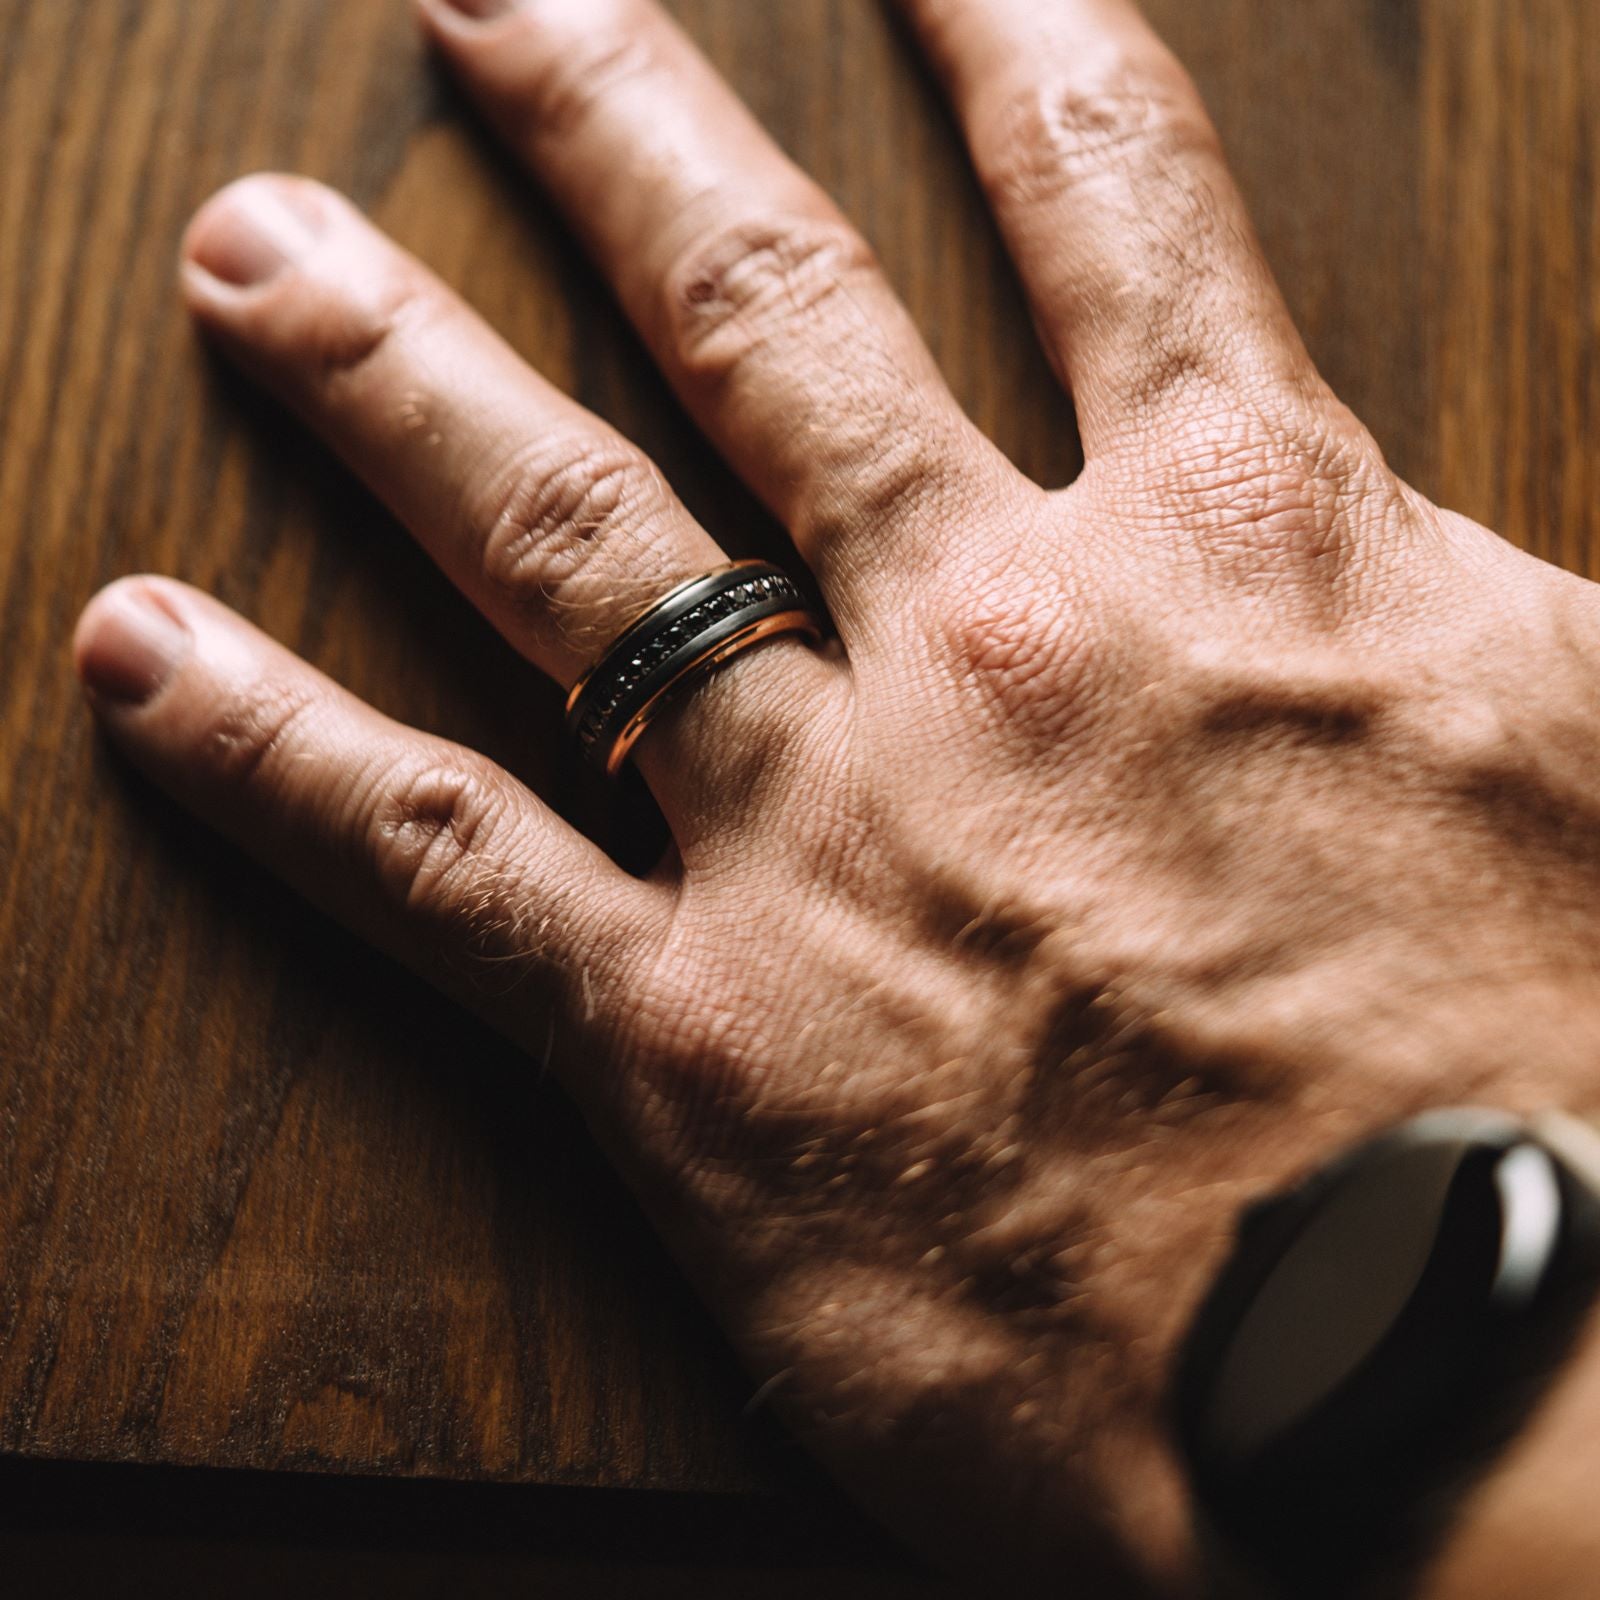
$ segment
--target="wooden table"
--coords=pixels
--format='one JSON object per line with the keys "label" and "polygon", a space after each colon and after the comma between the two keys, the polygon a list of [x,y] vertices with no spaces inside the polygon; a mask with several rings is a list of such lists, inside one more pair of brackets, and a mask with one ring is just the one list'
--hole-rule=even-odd
{"label": "wooden table", "polygon": [[[205,357],[173,294],[174,253],[185,219],[213,187],[254,167],[297,168],[339,185],[467,295],[543,370],[640,441],[730,545],[753,550],[774,534],[685,423],[551,214],[425,61],[402,0],[0,0],[0,1446],[7,1550],[60,1563],[59,1530],[92,1521],[106,1561],[124,1564],[185,1506],[238,1539],[367,1527],[374,1549],[418,1528],[477,1528],[475,1549],[575,1560],[572,1528],[638,1528],[646,1556],[684,1529],[759,1571],[828,1563],[881,1593],[923,1590],[833,1504],[794,1450],[748,1405],[751,1390],[560,1102],[507,1047],[303,908],[134,779],[94,738],[66,664],[73,616],[99,583],[134,568],[172,572],[211,589],[388,712],[483,747],[568,807],[553,691],[499,645],[380,510],[289,422]],[[1301,325],[1326,372],[1413,482],[1552,559],[1600,577],[1600,22],[1589,0],[1158,0],[1151,10],[1205,88]],[[1053,386],[949,121],[903,37],[872,0],[680,0],[682,19],[781,140],[863,224],[969,410],[1027,472],[1061,484],[1079,465],[1069,405]],[[462,1479],[543,1486],[539,1494],[465,1488]],[[428,1570],[421,1560],[388,1571],[391,1593]],[[271,1474],[182,1476],[180,1465]]]}

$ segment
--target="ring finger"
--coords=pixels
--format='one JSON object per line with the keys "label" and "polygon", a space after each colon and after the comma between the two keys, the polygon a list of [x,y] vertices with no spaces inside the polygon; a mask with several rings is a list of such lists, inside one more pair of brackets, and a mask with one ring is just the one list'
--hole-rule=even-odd
{"label": "ring finger", "polygon": [[[185,243],[185,286],[191,308],[231,353],[330,440],[511,643],[565,686],[571,684],[641,608],[675,585],[728,559],[679,502],[650,461],[613,430],[541,379],[451,292],[333,192],[306,180],[259,175],[231,185],[201,210]],[[776,643],[733,665],[740,693],[695,696],[641,744],[638,759],[670,814],[705,777],[701,755],[725,761],[729,751],[766,754],[839,674],[814,654],[791,641]],[[715,703],[716,741],[703,739],[706,701]]]}

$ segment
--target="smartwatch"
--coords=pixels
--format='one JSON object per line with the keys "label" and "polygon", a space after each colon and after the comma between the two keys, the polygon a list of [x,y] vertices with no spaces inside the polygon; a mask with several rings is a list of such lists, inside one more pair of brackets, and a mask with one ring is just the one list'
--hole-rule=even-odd
{"label": "smartwatch", "polygon": [[1172,1393],[1176,1430],[1204,1535],[1224,1566],[1295,1597],[1342,1594],[1374,1573],[1412,1573],[1447,1527],[1458,1496],[1511,1440],[1570,1348],[1600,1290],[1600,1133],[1564,1113],[1523,1121],[1480,1109],[1432,1111],[1360,1144],[1242,1215],[1233,1251],[1204,1299],[1181,1349]]}

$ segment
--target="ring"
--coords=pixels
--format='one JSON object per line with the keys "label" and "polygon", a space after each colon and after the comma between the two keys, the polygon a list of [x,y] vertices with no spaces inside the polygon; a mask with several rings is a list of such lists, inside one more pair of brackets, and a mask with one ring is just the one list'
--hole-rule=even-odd
{"label": "ring", "polygon": [[759,641],[796,632],[820,642],[821,626],[794,582],[778,567],[760,560],[739,560],[683,582],[639,613],[573,686],[566,701],[566,724],[583,757],[611,776],[620,770],[632,747],[671,696],[715,666]]}

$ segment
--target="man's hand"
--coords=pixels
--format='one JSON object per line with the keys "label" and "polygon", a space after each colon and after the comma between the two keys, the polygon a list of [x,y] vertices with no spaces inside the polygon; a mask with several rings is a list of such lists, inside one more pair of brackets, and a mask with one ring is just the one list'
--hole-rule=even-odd
{"label": "man's hand", "polygon": [[[1322,384],[1290,325],[1192,85],[1123,0],[907,0],[904,9],[947,86],[1081,424],[1087,469],[1059,493],[1026,482],[960,414],[863,242],[646,0],[533,0],[514,11],[429,0],[423,14],[441,53],[562,205],[693,415],[789,528],[829,603],[840,645],[821,654],[790,638],[740,657],[653,727],[637,751],[676,845],[647,881],[631,878],[483,757],[385,721],[203,595],[157,578],[125,579],[92,602],[79,631],[79,664],[107,731],[160,782],[334,910],[553,1062],[787,1417],[854,1490],[924,1550],[975,1567],[1107,1595],[1119,1581],[1188,1594],[1196,1560],[1164,1413],[1171,1352],[1247,1198],[1370,1127],[1440,1101],[1529,1108],[1594,1100],[1600,1022],[1600,589],[1539,563],[1397,482],[1372,439]],[[222,192],[192,226],[183,283],[203,327],[328,437],[518,649],[569,685],[642,604],[726,557],[636,449],[543,382],[437,281],[330,192],[301,179],[252,177]]]}

